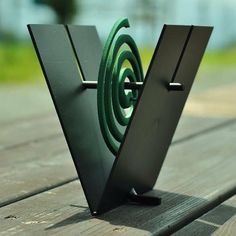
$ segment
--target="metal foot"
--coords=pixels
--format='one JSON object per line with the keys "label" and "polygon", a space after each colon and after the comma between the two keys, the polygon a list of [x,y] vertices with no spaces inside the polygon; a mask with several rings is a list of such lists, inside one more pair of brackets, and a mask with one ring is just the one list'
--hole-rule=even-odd
{"label": "metal foot", "polygon": [[138,195],[134,189],[132,189],[128,196],[128,200],[132,203],[140,204],[145,205],[149,205],[153,206],[160,205],[161,203],[161,198],[160,198],[156,196],[151,196],[139,194]]}

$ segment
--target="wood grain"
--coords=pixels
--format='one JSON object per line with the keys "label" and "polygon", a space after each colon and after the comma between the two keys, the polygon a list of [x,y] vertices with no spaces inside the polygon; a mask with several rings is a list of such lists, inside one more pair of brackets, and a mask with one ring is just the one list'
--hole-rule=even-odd
{"label": "wood grain", "polygon": [[1,113],[0,118],[0,124],[1,126],[7,123],[12,123],[18,120],[22,120],[26,118],[35,116],[39,116],[46,113],[54,112],[54,109],[51,98],[45,83],[43,83],[39,80],[31,83],[1,83],[0,90],[0,109]]}
{"label": "wood grain", "polygon": [[[57,117],[55,113],[46,113],[39,116],[26,117],[26,118],[17,120],[7,123],[0,125],[1,132],[0,133],[0,150],[9,149],[32,142],[42,140],[45,138],[53,138],[58,136],[62,134],[61,128]],[[1,154],[0,157],[1,159]]]}
{"label": "wood grain", "polygon": [[227,201],[222,205],[226,208],[227,208],[231,209],[231,213],[232,212],[230,216],[232,216],[221,226],[220,226],[218,230],[214,232],[213,236],[223,236],[221,235],[228,236],[232,236],[236,235],[236,197],[233,197]]}
{"label": "wood grain", "polygon": [[1,208],[0,211],[1,219],[0,226],[2,234],[32,235],[34,233],[41,235],[50,234],[65,235],[121,235],[154,235],[169,234],[184,226],[190,221],[198,217],[207,211],[236,193],[236,185],[235,181],[236,177],[235,167],[236,161],[235,156],[236,146],[232,144],[236,136],[236,124],[196,137],[177,145],[171,147],[156,185],[157,191],[152,193],[162,197],[163,201],[162,206],[152,207],[125,205],[120,207],[97,218],[91,217],[80,185],[78,181],[70,183],[54,189],[36,195],[29,198]]}
{"label": "wood grain", "polygon": [[1,197],[0,202],[0,206],[2,206],[31,195],[36,192],[40,192],[77,178],[76,172],[65,142],[64,137],[60,136],[52,139],[47,139],[28,143],[24,145],[21,145],[9,150],[9,149],[0,151],[1,155],[1,161],[0,172],[1,184],[0,193]]}
{"label": "wood grain", "polygon": [[234,196],[228,200],[224,202],[215,208],[205,214],[191,223],[187,225],[180,230],[173,234],[175,236],[181,236],[194,235],[199,236],[218,235],[216,236],[221,235],[234,236],[236,231],[235,225],[236,223],[236,197]]}

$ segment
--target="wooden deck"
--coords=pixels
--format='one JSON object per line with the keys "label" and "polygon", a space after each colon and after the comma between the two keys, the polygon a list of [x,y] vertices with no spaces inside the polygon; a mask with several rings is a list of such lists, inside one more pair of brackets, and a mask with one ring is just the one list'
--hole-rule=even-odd
{"label": "wooden deck", "polygon": [[[210,86],[212,81],[206,80],[197,81],[184,112],[156,185],[154,193],[162,197],[162,205],[155,207],[125,205],[98,217],[91,216],[66,144],[46,87],[38,86],[26,88],[1,88],[0,103],[1,112],[0,125],[0,195],[0,235],[135,235],[197,235],[236,235],[236,161],[236,105],[236,84],[229,78],[223,82],[218,79],[214,82],[214,86]],[[7,114],[9,106],[12,110]]]}

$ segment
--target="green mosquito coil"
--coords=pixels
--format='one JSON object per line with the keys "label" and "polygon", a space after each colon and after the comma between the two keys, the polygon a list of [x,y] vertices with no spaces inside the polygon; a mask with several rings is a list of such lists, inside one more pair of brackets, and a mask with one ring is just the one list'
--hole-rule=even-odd
{"label": "green mosquito coil", "polygon": [[138,90],[125,90],[125,82],[128,78],[128,82],[142,82],[144,78],[141,61],[138,49],[135,42],[131,36],[127,34],[121,34],[117,37],[118,31],[122,28],[127,28],[130,26],[127,18],[122,18],[115,23],[108,37],[104,47],[99,70],[97,90],[97,101],[98,115],[100,127],[104,140],[111,152],[115,155],[117,154],[119,147],[124,135],[124,129],[128,124],[138,96]]}

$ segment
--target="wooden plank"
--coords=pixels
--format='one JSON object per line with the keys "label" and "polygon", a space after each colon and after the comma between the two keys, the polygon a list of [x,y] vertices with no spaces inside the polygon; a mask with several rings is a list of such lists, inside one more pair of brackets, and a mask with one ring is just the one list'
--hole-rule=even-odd
{"label": "wooden plank", "polygon": [[[0,150],[9,149],[15,146],[23,145],[31,142],[38,141],[42,139],[51,137],[52,138],[57,137],[62,135],[62,130],[57,116],[54,110],[52,112],[39,115],[16,120],[2,124],[0,124],[0,130],[1,128],[0,137]],[[175,134],[173,141],[178,141],[190,136],[200,133],[205,130],[215,128],[224,123],[232,120],[233,119],[217,118],[206,118],[184,115],[181,119]]]}
{"label": "wooden plank", "polygon": [[49,113],[53,111],[53,105],[45,83],[43,83],[39,80],[36,80],[35,83],[22,84],[20,83],[15,84],[13,83],[1,83],[0,90],[0,109],[1,113],[0,118],[0,127],[6,123],[14,122],[19,119],[22,120],[28,117],[37,116],[42,114]]}
{"label": "wooden plank", "polygon": [[230,86],[228,85],[223,84],[219,87],[209,89],[206,91],[203,90],[203,92],[198,94],[199,93],[193,93],[190,97],[188,102],[189,102],[185,109],[186,114],[190,114],[193,116],[203,117],[207,118],[212,117],[222,117],[235,118],[236,116],[236,108],[234,105],[236,101],[235,94],[236,87],[236,83],[232,83]]}
{"label": "wooden plank", "polygon": [[[26,115],[25,117],[18,117],[16,114],[15,119],[3,119],[1,115],[8,112],[5,112],[1,113],[0,131],[0,150],[2,149],[9,148],[29,142],[36,141],[45,137],[49,137],[53,138],[61,134],[62,132],[58,119],[52,104],[51,105],[51,100],[48,96],[48,104],[44,106],[46,106],[49,111],[47,112],[43,112],[43,109],[39,107],[39,114],[30,115],[25,111]],[[207,118],[195,116],[189,115],[188,114],[192,109],[192,103],[196,104],[195,103],[194,95],[192,101],[190,95],[190,102],[188,102],[181,118],[175,135],[173,141],[178,141],[190,136],[200,133],[205,130],[209,128],[211,129],[220,125],[226,121],[230,121],[232,118],[223,117],[219,117]],[[22,107],[26,111],[25,105],[20,103],[15,104],[15,106]],[[23,90],[22,93],[26,91],[26,88],[20,88]],[[19,98],[21,94],[18,94],[17,99],[23,100]],[[40,87],[39,90],[43,93],[41,90],[45,90]],[[9,107],[13,105],[11,102],[8,106]],[[27,97],[23,101],[31,98]],[[0,103],[1,107],[4,103]],[[27,88],[31,90],[31,87]],[[35,92],[35,88],[32,90]],[[15,107],[12,108],[14,111]]]}
{"label": "wooden plank", "polygon": [[[0,125],[1,132],[0,133],[0,150],[14,148],[12,147],[23,145],[32,142],[38,141],[45,138],[52,138],[57,137],[63,135],[57,118],[55,113],[46,113],[36,117],[31,117],[25,118],[21,120],[16,120],[12,122]],[[0,157],[1,159],[1,154]]]}
{"label": "wooden plank", "polygon": [[[1,112],[0,121],[0,150],[6,148],[39,139],[48,136],[52,136],[61,133],[61,128],[57,117],[49,94],[46,85],[30,85],[28,86],[18,86],[17,88],[13,86],[2,86],[0,89],[0,108]],[[234,92],[236,88],[236,84],[227,84],[222,86],[222,80],[212,87],[212,81],[209,79],[204,80],[198,79],[188,100],[173,140],[174,141],[188,137],[211,127],[217,126],[226,120],[229,120],[235,117],[236,113]],[[214,72],[210,70],[210,74]]]}
{"label": "wooden plank", "polygon": [[180,230],[173,234],[175,236],[181,236],[196,235],[202,236],[215,235],[226,235],[231,236],[235,235],[236,229],[236,197],[234,196],[229,199],[210,211],[205,214]]}
{"label": "wooden plank", "polygon": [[[16,98],[20,102],[13,102],[7,96],[6,103],[0,103],[1,112],[0,129],[1,127],[0,138],[0,149],[9,148],[16,145],[19,145],[49,136],[56,136],[62,133],[60,125],[49,95],[44,94],[48,90],[43,87],[38,87],[38,93],[42,95],[36,95],[36,98],[31,97],[33,92],[35,94],[36,90],[35,86],[27,86],[25,87],[21,87],[17,90],[18,92]],[[191,112],[194,108],[193,104],[195,104],[197,99],[202,101],[198,105],[198,106],[202,104],[203,111],[206,103],[207,95],[203,92],[204,100],[203,102],[200,96],[190,96],[190,100],[187,104],[181,118],[175,135],[172,141],[177,141],[177,139],[182,139],[191,136],[192,134],[199,133],[209,128],[213,128],[219,125],[225,121],[231,120],[231,118],[226,116],[221,117],[205,118],[201,116],[195,116],[199,114],[191,115]],[[32,107],[32,104],[26,106],[25,102],[29,100],[35,100],[35,105],[37,108],[37,103],[41,103],[36,99],[40,100],[44,100],[48,99],[48,103],[44,102],[38,108],[38,115]],[[4,115],[8,115],[9,110],[15,111],[15,119],[6,119]],[[3,98],[8,94],[12,95],[11,89],[15,91],[15,87],[6,89],[0,92],[3,92]],[[17,108],[24,111],[25,116],[19,116]],[[232,112],[233,101],[232,103],[227,103]],[[6,110],[5,106],[11,109]],[[227,87],[224,91],[228,91]],[[226,97],[224,93],[222,97]],[[208,106],[212,106],[211,102]],[[26,93],[29,89],[29,94]],[[212,108],[216,110],[214,106]],[[47,112],[43,111],[47,109]],[[215,103],[218,104],[217,100]],[[208,98],[212,96],[208,96]]]}
{"label": "wooden plank", "polygon": [[221,227],[220,228],[220,229],[216,231],[213,235],[216,236],[224,235],[225,236],[234,236],[236,233],[236,213],[234,216]]}
{"label": "wooden plank", "polygon": [[52,138],[57,135],[62,133],[61,130],[58,119],[57,119],[55,110],[52,103],[46,84],[38,83],[33,84],[23,85],[20,84],[18,85],[1,85],[0,90],[0,113],[1,111],[0,120],[0,150],[27,143],[28,142],[36,141],[45,137],[51,136]]}
{"label": "wooden plank", "polygon": [[62,135],[52,138],[48,138],[38,141],[34,141],[8,149],[0,150],[1,161],[0,172],[1,184],[0,193],[1,197],[0,202],[0,206],[2,206],[31,195],[36,192],[40,192],[77,178],[77,175],[66,144],[63,136]]}
{"label": "wooden plank", "polygon": [[[42,140],[45,138],[55,138],[63,135],[62,130],[55,112],[51,112],[37,116],[30,117],[22,119],[16,120],[12,122],[0,125],[1,130],[0,135],[0,150],[6,149],[10,149],[16,146],[24,145],[28,143],[37,141]],[[230,124],[235,121],[234,119],[218,118],[210,118],[196,117],[187,115],[183,115],[183,117],[181,118],[175,134],[173,138],[173,142],[180,142],[183,140],[196,135],[199,135],[203,132],[207,132],[213,129],[226,125]]]}
{"label": "wooden plank", "polygon": [[97,218],[91,217],[84,197],[80,185],[78,181],[53,189],[7,206],[0,209],[0,214],[3,220],[1,221],[0,226],[3,235],[8,233],[17,234],[21,233],[22,235],[35,233],[40,234],[78,235],[82,234],[87,235],[159,235],[163,234],[168,235],[182,227],[191,221],[197,218],[205,212],[214,207],[236,193],[236,185],[235,181],[236,177],[235,167],[236,161],[235,157],[236,147],[232,142],[236,137],[236,123],[223,129],[202,135],[189,140],[179,145],[172,146],[168,154],[156,186],[159,191],[153,192],[162,197],[163,201],[162,206],[153,207],[126,205],[120,207]]}
{"label": "wooden plank", "polygon": [[218,117],[211,118],[201,117],[189,115],[185,114],[188,113],[184,110],[183,116],[181,118],[172,141],[172,144],[175,144],[196,136],[201,135],[204,133],[210,132],[216,129],[222,128],[222,127],[230,125],[235,122],[236,122],[236,119],[232,118]]}
{"label": "wooden plank", "polygon": [[234,236],[236,233],[236,197],[232,197],[232,198],[225,202],[222,206],[222,208],[224,208],[227,213],[224,215],[227,215],[227,218],[223,218],[225,219],[229,218],[223,225],[219,227],[219,229],[212,235],[217,236],[223,235],[226,236]]}
{"label": "wooden plank", "polygon": [[[64,138],[62,134],[56,117],[46,116],[35,119],[30,119],[25,121],[25,126],[23,122],[13,124],[13,126],[4,126],[0,135],[1,142],[5,137],[5,147],[0,150],[0,159],[1,163],[0,170],[1,185],[0,192],[1,197],[0,202],[0,207],[27,197],[47,189],[68,182],[78,177],[76,172]],[[221,119],[211,120],[184,116],[177,131],[174,143],[178,145],[196,135],[201,135],[204,130],[212,129],[212,127],[218,126],[223,123],[223,124],[228,125],[227,120],[224,124]],[[10,138],[14,132],[16,132],[12,139]],[[9,144],[6,143],[8,139]]]}

